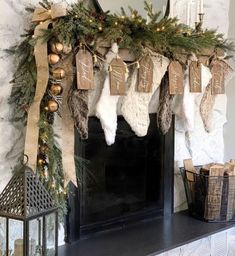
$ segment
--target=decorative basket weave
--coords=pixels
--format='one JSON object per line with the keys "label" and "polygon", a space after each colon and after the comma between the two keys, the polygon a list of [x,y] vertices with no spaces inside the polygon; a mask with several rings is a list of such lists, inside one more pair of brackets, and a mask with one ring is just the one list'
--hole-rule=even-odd
{"label": "decorative basket weave", "polygon": [[194,173],[186,170],[184,168],[180,168],[180,170],[184,183],[188,206],[189,211],[190,215],[199,219],[209,222],[226,222],[235,221],[235,176],[228,176],[225,172],[225,176],[211,176],[203,174],[197,174],[200,173],[201,166],[195,166],[196,170],[198,170],[198,173]]}

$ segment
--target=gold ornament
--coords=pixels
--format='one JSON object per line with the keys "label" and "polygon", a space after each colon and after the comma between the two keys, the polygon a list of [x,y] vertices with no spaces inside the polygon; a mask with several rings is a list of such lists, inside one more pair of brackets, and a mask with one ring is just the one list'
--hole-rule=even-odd
{"label": "gold ornament", "polygon": [[59,68],[54,69],[52,72],[52,74],[55,79],[63,79],[65,77],[65,73],[64,69],[57,67]]}
{"label": "gold ornament", "polygon": [[102,26],[100,26],[98,27],[99,31],[102,31],[103,30]]}
{"label": "gold ornament", "polygon": [[64,45],[63,50],[64,55],[65,54],[69,54],[72,50],[72,46],[70,45]]}
{"label": "gold ornament", "polygon": [[59,62],[60,58],[59,55],[58,55],[54,53],[50,54],[48,56],[48,62],[50,65],[54,65]]}
{"label": "gold ornament", "polygon": [[39,165],[43,165],[45,162],[43,159],[39,159],[38,162]]}
{"label": "gold ornament", "polygon": [[61,85],[57,84],[52,84],[50,88],[50,91],[54,97],[55,96],[62,94],[63,89]]}
{"label": "gold ornament", "polygon": [[54,53],[58,54],[63,52],[64,45],[62,43],[56,42],[58,43],[53,43],[51,46],[51,51]]}
{"label": "gold ornament", "polygon": [[51,112],[56,112],[58,110],[59,106],[57,102],[53,100],[49,100],[47,104],[48,111]]}

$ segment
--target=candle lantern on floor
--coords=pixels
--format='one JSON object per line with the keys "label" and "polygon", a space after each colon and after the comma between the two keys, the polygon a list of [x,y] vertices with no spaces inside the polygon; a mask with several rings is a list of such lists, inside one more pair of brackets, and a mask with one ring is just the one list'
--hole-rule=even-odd
{"label": "candle lantern on floor", "polygon": [[1,238],[0,249],[1,255],[12,256],[56,256],[58,253],[58,210],[52,199],[34,172],[28,167],[25,164],[21,169],[16,172],[8,184],[0,195],[0,234]]}

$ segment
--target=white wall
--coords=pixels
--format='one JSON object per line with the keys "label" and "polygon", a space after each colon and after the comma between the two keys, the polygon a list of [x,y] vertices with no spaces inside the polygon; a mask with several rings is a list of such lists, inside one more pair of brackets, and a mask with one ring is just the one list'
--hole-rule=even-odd
{"label": "white wall", "polygon": [[[233,78],[229,83],[226,88],[226,93],[228,97],[227,108],[227,118],[228,122],[226,124],[224,128],[225,151],[225,161],[227,161],[231,159],[231,158],[235,158],[235,77],[233,77]],[[234,16],[235,10],[235,1],[230,1],[230,6],[229,19],[230,23],[228,37],[232,39],[235,43],[235,14]],[[231,59],[231,64],[235,70],[235,59],[234,57],[232,61]]]}

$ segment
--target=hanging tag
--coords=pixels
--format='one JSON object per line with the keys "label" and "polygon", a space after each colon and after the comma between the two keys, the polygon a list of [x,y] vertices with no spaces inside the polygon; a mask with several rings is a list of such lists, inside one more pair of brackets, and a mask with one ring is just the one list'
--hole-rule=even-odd
{"label": "hanging tag", "polygon": [[152,92],[153,80],[153,69],[154,65],[152,60],[150,56],[146,56],[142,58],[139,64],[138,82],[137,89],[138,92],[143,92],[147,93]]}
{"label": "hanging tag", "polygon": [[169,74],[169,91],[171,95],[179,94],[183,94],[183,70],[181,64],[177,61],[172,61],[169,66],[168,68]]}
{"label": "hanging tag", "polygon": [[90,52],[85,49],[80,49],[78,53],[76,55],[76,59],[77,79],[77,89],[87,90],[96,88],[95,87],[93,71],[93,58]]}
{"label": "hanging tag", "polygon": [[125,81],[126,67],[125,63],[119,58],[116,58],[112,60],[110,64],[109,74],[110,78],[110,94],[113,95],[125,95],[126,93],[126,83]]}
{"label": "hanging tag", "polygon": [[214,60],[212,64],[211,72],[212,74],[211,87],[212,85],[212,93],[213,95],[218,94],[224,94],[225,92],[225,77],[224,66],[224,62],[219,60]]}
{"label": "hanging tag", "polygon": [[190,92],[195,93],[200,93],[202,91],[201,84],[201,64],[199,62],[193,61],[192,61],[189,68],[189,74],[190,88]]}

